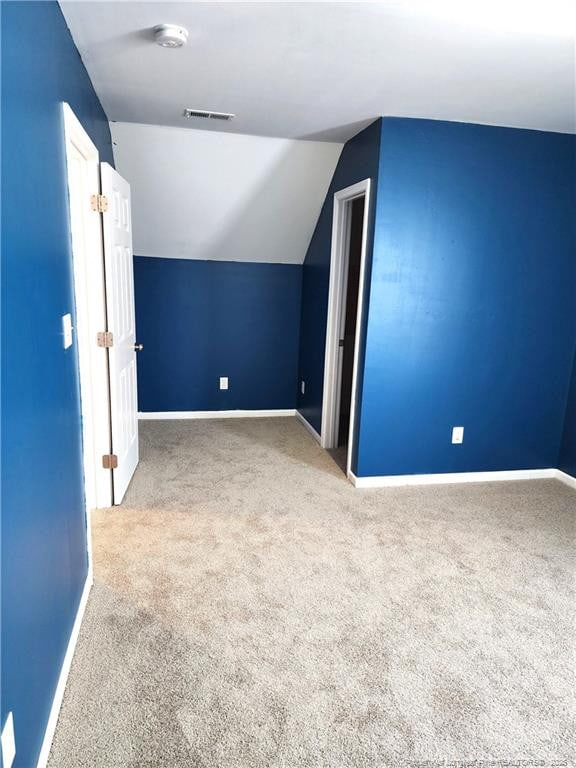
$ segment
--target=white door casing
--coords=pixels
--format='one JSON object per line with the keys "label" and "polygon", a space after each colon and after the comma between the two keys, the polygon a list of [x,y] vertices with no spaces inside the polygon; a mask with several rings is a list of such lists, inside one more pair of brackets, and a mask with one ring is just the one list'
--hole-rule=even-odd
{"label": "white door casing", "polygon": [[138,438],[134,292],[130,186],[108,163],[101,163],[101,193],[107,200],[107,209],[103,215],[104,253],[108,331],[112,333],[112,345],[109,349],[110,405],[112,436],[112,452],[117,458],[117,465],[113,470],[114,504],[120,504],[138,463]]}
{"label": "white door casing", "polygon": [[348,254],[350,231],[349,223],[350,209],[349,204],[356,198],[364,196],[364,215],[363,220],[358,302],[357,307],[350,418],[347,457],[347,477],[351,476],[351,466],[354,447],[357,410],[358,369],[363,316],[366,270],[366,258],[370,204],[371,183],[369,178],[337,192],[334,196],[327,324],[325,355],[321,433],[321,446],[328,449],[336,447],[337,443],[341,372],[342,368],[341,349],[339,345],[343,326],[346,301]]}
{"label": "white door casing", "polygon": [[[109,452],[110,440],[107,361],[105,351],[96,344],[97,334],[105,329],[106,316],[102,235],[100,217],[91,207],[91,196],[98,193],[100,186],[100,167],[98,151],[68,104],[64,103],[63,108],[74,285],[75,311],[75,344],[77,348],[81,400],[84,485],[88,522],[90,509],[108,507],[112,504],[112,491],[110,471],[103,468],[101,457]],[[89,564],[91,568],[90,527],[88,523]]]}

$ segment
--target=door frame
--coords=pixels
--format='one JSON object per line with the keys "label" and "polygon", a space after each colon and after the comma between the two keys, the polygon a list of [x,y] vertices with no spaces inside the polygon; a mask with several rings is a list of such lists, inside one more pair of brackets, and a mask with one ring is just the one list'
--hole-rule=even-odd
{"label": "door frame", "polygon": [[[109,385],[107,350],[97,345],[97,333],[106,330],[106,309],[103,242],[100,214],[91,208],[91,196],[100,194],[100,168],[98,151],[68,103],[62,103],[68,188],[69,215],[73,272],[73,287],[75,310],[75,338],[77,349],[82,425],[82,444],[85,499],[88,527],[91,509],[112,506],[112,472],[102,466],[102,456],[109,453],[111,437],[108,389]],[[92,563],[90,530],[88,530],[89,563]]]}
{"label": "door frame", "polygon": [[360,268],[355,335],[351,402],[346,473],[350,475],[354,444],[357,409],[359,351],[363,316],[366,272],[366,259],[370,202],[371,180],[368,178],[334,193],[328,306],[325,353],[321,439],[321,446],[326,449],[335,448],[337,440],[342,368],[342,356],[339,352],[339,343],[346,302],[350,236],[351,202],[360,197],[365,197],[364,206]]}

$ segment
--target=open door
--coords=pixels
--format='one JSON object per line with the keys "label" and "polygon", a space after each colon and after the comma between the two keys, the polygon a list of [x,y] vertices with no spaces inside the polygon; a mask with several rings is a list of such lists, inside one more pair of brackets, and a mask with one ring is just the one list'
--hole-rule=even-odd
{"label": "open door", "polygon": [[106,343],[108,348],[109,364],[111,440],[112,445],[110,465],[113,471],[113,504],[119,504],[122,500],[138,463],[139,456],[138,437],[136,355],[131,205],[129,184],[108,163],[101,163],[101,189],[103,201],[103,228],[107,321],[108,333]]}

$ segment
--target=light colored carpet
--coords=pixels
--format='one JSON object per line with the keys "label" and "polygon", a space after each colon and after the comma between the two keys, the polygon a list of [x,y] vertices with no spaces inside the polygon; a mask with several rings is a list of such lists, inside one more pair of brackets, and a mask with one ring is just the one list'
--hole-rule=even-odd
{"label": "light colored carpet", "polygon": [[576,494],[555,480],[380,490],[354,490],[334,463],[294,418],[141,423],[142,460],[123,507],[97,513],[93,518],[95,578],[51,754],[49,768],[355,768],[415,765],[444,766],[450,761],[530,761],[530,765],[574,764],[574,671]]}

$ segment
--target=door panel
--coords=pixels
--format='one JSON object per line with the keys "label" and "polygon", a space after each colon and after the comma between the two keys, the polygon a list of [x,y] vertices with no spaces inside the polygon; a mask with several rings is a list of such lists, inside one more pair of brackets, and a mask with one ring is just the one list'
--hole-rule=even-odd
{"label": "door panel", "polygon": [[108,330],[113,334],[113,344],[109,351],[112,451],[117,457],[117,467],[113,469],[114,504],[120,504],[138,463],[138,439],[134,291],[130,192],[129,184],[106,162],[101,167],[101,182],[102,194],[108,199],[108,208],[103,217]]}

